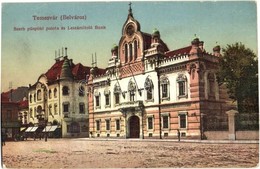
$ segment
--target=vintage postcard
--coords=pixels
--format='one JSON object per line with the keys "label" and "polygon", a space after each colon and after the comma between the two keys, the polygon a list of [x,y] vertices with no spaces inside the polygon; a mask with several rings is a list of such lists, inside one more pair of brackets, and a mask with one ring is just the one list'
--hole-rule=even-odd
{"label": "vintage postcard", "polygon": [[257,3],[253,1],[126,1],[74,2],[1,2],[1,31],[1,116],[2,168],[175,168],[179,167],[190,168],[255,167],[259,164],[258,79],[257,35]]}

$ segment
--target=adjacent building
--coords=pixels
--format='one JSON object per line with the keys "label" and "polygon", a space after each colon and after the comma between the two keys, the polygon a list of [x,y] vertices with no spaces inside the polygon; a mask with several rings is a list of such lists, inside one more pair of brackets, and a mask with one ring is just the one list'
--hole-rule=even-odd
{"label": "adjacent building", "polygon": [[134,17],[130,6],[127,18],[122,28],[121,37],[118,44],[111,49],[111,58],[108,62],[108,66],[105,74],[101,75],[93,68],[90,73],[88,84],[89,125],[91,137],[144,138],[176,138],[179,130],[181,138],[203,139],[203,132],[209,128],[211,124],[218,127],[223,126],[227,127],[227,117],[224,113],[230,108],[226,101],[227,97],[225,90],[217,84],[216,73],[218,68],[220,52],[220,46],[213,47],[213,53],[206,52],[204,48],[204,42],[196,38],[190,44],[183,48],[174,50],[170,50],[161,38],[161,32],[155,29],[152,33],[148,33],[142,32],[140,23]]}
{"label": "adjacent building", "polygon": [[[60,135],[63,137],[88,137],[89,133],[88,114],[87,94],[86,89],[86,78],[89,74],[90,70],[90,67],[83,66],[82,63],[74,64],[72,59],[69,59],[67,55],[67,50],[65,47],[65,56],[61,56],[55,59],[55,62],[49,70],[45,73],[39,76],[37,82],[29,87],[29,112],[28,116],[29,118],[29,122],[35,126],[41,128],[43,131],[55,129],[60,131]],[[102,73],[102,69],[98,69],[101,73]]]}

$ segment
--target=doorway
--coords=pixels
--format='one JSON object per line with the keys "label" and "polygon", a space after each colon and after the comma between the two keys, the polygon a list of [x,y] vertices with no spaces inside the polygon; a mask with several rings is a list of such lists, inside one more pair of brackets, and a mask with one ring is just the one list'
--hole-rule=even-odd
{"label": "doorway", "polygon": [[139,138],[140,136],[140,122],[139,117],[135,116],[131,116],[133,117],[130,117],[129,122],[129,127],[130,131],[129,129],[130,133],[130,138]]}

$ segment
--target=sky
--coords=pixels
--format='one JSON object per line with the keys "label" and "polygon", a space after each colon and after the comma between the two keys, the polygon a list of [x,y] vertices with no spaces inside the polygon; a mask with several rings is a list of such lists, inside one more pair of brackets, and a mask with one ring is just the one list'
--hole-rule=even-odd
{"label": "sky", "polygon": [[[127,18],[129,6],[129,2],[113,2],[77,2],[19,3],[2,3],[1,16],[2,14],[1,25],[1,86],[2,92],[7,91],[9,87],[16,88],[20,86],[27,86],[35,83],[40,75],[46,72],[55,62],[55,51],[61,51],[62,47],[67,47],[68,57],[72,59],[75,64],[80,63],[86,66],[91,66],[92,54],[96,53],[97,59],[97,66],[102,68],[106,67],[111,56],[111,49],[114,44],[118,44],[122,34],[122,27]],[[142,32],[151,33],[155,28],[159,30],[163,41],[167,44],[170,50],[174,50],[180,48],[188,46],[191,42],[195,35],[204,41],[204,45],[207,52],[212,52],[212,48],[217,44],[224,48],[229,44],[240,42],[257,53],[257,19],[256,2],[252,1],[195,1],[191,2],[177,1],[163,1],[159,2],[153,1],[132,1],[132,11],[135,19],[139,21]],[[85,16],[86,20],[60,20],[61,15],[81,16]],[[57,20],[34,20],[34,16],[57,16]],[[94,29],[82,30],[68,30],[68,27],[74,26],[92,26]],[[65,30],[58,30],[46,31],[46,27],[65,27]],[[45,29],[40,31],[26,31],[31,27],[42,27]],[[95,25],[105,27],[105,29],[95,29]],[[24,31],[20,31],[14,30],[16,28],[24,28]]]}

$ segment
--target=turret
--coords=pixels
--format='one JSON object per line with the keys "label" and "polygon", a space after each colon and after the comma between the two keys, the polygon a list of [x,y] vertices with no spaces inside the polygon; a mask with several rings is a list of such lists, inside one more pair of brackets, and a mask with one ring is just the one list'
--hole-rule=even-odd
{"label": "turret", "polygon": [[160,34],[159,30],[155,29],[154,28],[152,35],[151,43],[151,47],[154,47],[159,45],[160,43]]}
{"label": "turret", "polygon": [[117,57],[118,55],[118,46],[115,44],[114,44],[111,50],[111,54],[113,59]]}
{"label": "turret", "polygon": [[67,55],[66,57],[65,55],[63,64],[62,66],[60,79],[68,80],[72,80],[73,79],[73,75],[71,70],[69,58],[68,60]]}
{"label": "turret", "polygon": [[190,53],[191,55],[196,54],[202,53],[202,51],[200,47],[198,46],[202,45],[203,47],[203,41],[200,41],[199,38],[195,37],[197,38],[193,39],[193,41],[191,43],[192,48],[191,49]]}
{"label": "turret", "polygon": [[220,55],[220,53],[221,49],[219,45],[218,45],[214,47],[213,50],[213,55],[219,57]]}

